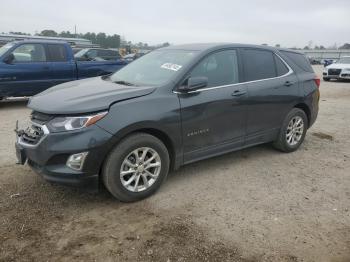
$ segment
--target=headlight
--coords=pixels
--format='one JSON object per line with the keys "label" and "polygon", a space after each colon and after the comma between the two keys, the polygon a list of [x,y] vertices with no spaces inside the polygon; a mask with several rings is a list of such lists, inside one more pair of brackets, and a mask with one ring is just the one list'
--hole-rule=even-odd
{"label": "headlight", "polygon": [[75,130],[90,126],[90,125],[94,124],[105,116],[108,112],[101,112],[103,113],[92,114],[94,115],[80,116],[73,116],[61,117],[57,117],[51,120],[47,125],[51,132],[58,132]]}

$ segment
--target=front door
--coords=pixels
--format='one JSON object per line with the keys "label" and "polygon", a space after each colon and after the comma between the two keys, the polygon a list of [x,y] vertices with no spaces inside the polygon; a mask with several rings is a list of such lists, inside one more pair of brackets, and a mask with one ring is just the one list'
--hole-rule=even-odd
{"label": "front door", "polygon": [[240,147],[244,144],[246,105],[245,107],[246,89],[245,84],[239,84],[238,56],[236,50],[224,50],[209,55],[196,65],[194,69],[190,72],[189,77],[208,77],[208,86],[193,93],[187,94],[179,94],[181,108],[182,124],[182,131],[184,155],[184,162],[186,163],[227,151],[229,151],[236,147]]}
{"label": "front door", "polygon": [[50,74],[50,64],[47,60],[44,45],[35,43],[31,44],[23,44],[14,49],[12,52],[14,60],[9,63],[5,64],[4,76],[3,78],[8,80],[1,82],[1,87],[2,93],[6,96],[28,96],[36,94],[44,90],[52,85]]}

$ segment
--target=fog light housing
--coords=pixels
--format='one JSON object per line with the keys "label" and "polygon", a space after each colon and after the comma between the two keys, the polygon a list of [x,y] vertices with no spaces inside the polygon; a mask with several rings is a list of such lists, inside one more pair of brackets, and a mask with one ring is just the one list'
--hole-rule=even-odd
{"label": "fog light housing", "polygon": [[69,156],[68,161],[67,159],[66,165],[70,168],[78,171],[82,169],[85,159],[88,154],[88,152],[83,152],[75,154]]}

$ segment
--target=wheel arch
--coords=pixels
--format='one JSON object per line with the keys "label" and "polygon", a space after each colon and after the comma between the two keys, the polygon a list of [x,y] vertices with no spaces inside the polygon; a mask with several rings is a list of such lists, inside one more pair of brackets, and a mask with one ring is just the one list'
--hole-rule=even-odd
{"label": "wheel arch", "polygon": [[304,111],[307,117],[308,122],[308,126],[310,125],[311,117],[311,111],[309,107],[306,103],[299,103],[295,105],[294,108],[296,108],[300,109]]}
{"label": "wheel arch", "polygon": [[170,163],[170,170],[173,170],[175,166],[176,157],[176,153],[174,144],[170,137],[163,131],[160,130],[155,128],[142,128],[133,131],[126,136],[133,134],[134,133],[145,133],[153,136],[157,138],[165,145],[168,150]]}
{"label": "wheel arch", "polygon": [[179,158],[177,151],[176,152],[175,142],[165,131],[155,127],[146,125],[147,126],[142,126],[138,125],[132,126],[127,127],[122,130],[115,136],[111,142],[109,149],[101,165],[101,171],[107,158],[110,153],[113,149],[115,147],[124,139],[129,136],[136,133],[145,133],[153,136],[157,138],[165,145],[168,150],[170,163],[170,170],[176,169],[182,164]]}

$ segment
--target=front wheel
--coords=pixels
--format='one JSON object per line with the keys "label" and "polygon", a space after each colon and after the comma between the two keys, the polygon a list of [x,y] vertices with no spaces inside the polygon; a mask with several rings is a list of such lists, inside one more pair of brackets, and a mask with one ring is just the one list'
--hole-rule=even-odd
{"label": "front wheel", "polygon": [[304,111],[298,108],[293,108],[288,114],[285,119],[283,123],[278,137],[274,143],[274,147],[284,152],[292,152],[298,149],[304,140],[308,126],[308,122],[307,117]]}
{"label": "front wheel", "polygon": [[326,81],[330,81],[330,78],[326,77],[323,77],[323,80]]}
{"label": "front wheel", "polygon": [[135,133],[125,138],[112,150],[105,163],[102,176],[104,184],[111,194],[119,200],[123,202],[134,202],[145,198],[153,194],[160,186],[167,176],[169,169],[169,156],[168,151],[164,144],[157,138],[151,135],[144,133]]}

